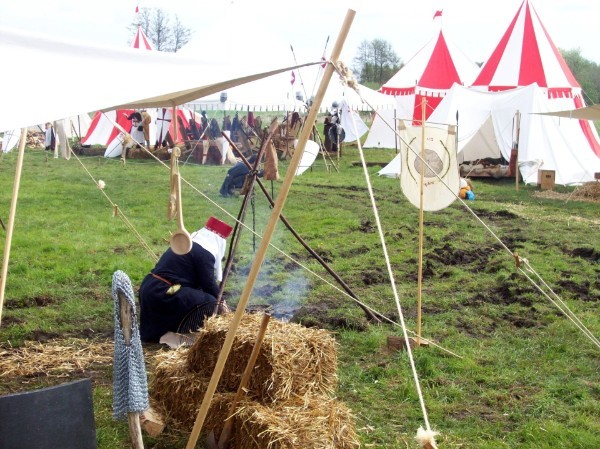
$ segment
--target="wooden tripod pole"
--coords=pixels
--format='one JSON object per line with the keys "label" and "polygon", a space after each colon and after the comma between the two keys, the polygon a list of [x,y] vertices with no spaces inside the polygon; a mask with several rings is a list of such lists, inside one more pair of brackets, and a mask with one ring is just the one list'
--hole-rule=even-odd
{"label": "wooden tripod pole", "polygon": [[24,150],[26,142],[27,132],[27,128],[22,128],[19,145],[16,169],[10,208],[8,226],[6,232],[6,237],[0,283],[0,325],[1,325],[3,305],[4,301],[7,274],[11,245],[12,237],[14,226],[17,202],[20,184],[24,154]]}
{"label": "wooden tripod pole", "polygon": [[[278,196],[270,216],[245,285],[231,322],[207,389],[197,415],[186,449],[194,449],[196,444],[217,386],[220,379],[238,327],[259,273],[280,215],[283,208],[310,133],[334,69],[332,64],[328,64],[326,68],[313,104],[309,112],[305,125],[300,134],[297,147],[290,162]],[[337,62],[356,12],[348,10],[341,30],[331,55],[331,61]]]}
{"label": "wooden tripod pole", "polygon": [[426,169],[425,160],[425,128],[426,106],[427,101],[424,97],[422,100],[422,119],[421,123],[422,127],[421,140],[421,159],[420,164],[421,168],[420,179],[420,198],[419,221],[419,239],[418,262],[418,289],[417,296],[418,300],[417,311],[417,346],[421,345],[421,329],[422,293],[422,276],[423,254],[423,226],[424,178],[424,174]]}
{"label": "wooden tripod pole", "polygon": [[[282,222],[303,247],[318,261],[327,272],[331,274],[344,290],[352,297],[358,301],[358,297],[351,289],[327,263],[322,258],[319,254],[312,249],[309,245],[297,232],[292,226],[283,214],[280,217]],[[381,322],[381,320],[372,312],[361,303],[359,301],[358,305],[362,308],[366,315],[367,319],[373,322]],[[255,181],[259,186],[271,206],[274,206],[274,201],[262,182],[257,176]],[[240,154],[241,159],[249,170],[253,170],[253,168],[241,152]],[[224,280],[225,278],[225,274],[226,270],[224,270]],[[233,145],[232,141],[229,143]]]}

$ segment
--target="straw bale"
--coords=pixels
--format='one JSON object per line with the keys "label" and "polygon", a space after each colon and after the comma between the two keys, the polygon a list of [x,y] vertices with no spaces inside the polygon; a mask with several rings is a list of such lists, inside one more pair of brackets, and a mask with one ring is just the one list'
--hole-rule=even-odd
{"label": "straw bale", "polygon": [[[150,384],[151,398],[153,404],[165,419],[167,426],[188,431],[192,428],[209,383],[209,379],[204,379],[196,373],[190,372],[187,368],[186,353],[188,349],[184,348],[179,350],[159,354],[155,357],[156,367]],[[232,392],[228,394],[232,398],[222,399],[222,393],[215,393],[205,424],[205,428],[214,428],[220,426],[227,417],[228,408],[233,396]]]}
{"label": "straw bale", "polygon": [[[276,320],[270,320],[248,387],[248,395],[264,403],[285,400],[293,395],[318,394],[329,394],[336,390],[337,384],[337,343],[328,331],[317,329],[310,329],[295,323],[286,323]],[[199,333],[196,341],[189,351],[187,356],[189,369],[206,378],[211,376],[228,331],[233,314],[226,314],[208,319]],[[223,372],[220,385],[224,391],[236,391],[253,348],[262,318],[259,314],[246,314],[242,318],[234,339],[233,345]]]}
{"label": "straw bale", "polygon": [[360,447],[354,424],[354,418],[348,408],[338,400],[322,396],[306,396],[298,399],[292,398],[284,402],[277,403],[270,407],[251,401],[240,404],[237,410],[234,424],[233,445],[237,449],[335,449],[354,449]]}

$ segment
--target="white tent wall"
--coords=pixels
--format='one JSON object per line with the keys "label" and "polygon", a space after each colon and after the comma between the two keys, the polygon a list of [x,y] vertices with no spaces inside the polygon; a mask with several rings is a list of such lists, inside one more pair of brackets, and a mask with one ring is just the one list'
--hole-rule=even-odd
{"label": "white tent wall", "polygon": [[399,142],[395,131],[397,120],[406,120],[409,127],[410,126],[414,111],[415,95],[394,96],[394,108],[390,109],[382,109],[377,111],[364,144],[364,148],[386,148],[399,149]]}
{"label": "white tent wall", "polygon": [[577,184],[594,180],[594,173],[600,171],[600,158],[590,151],[578,121],[569,121],[536,115],[548,111],[550,107],[546,92],[535,84],[529,86],[498,92],[484,92],[463,87],[455,84],[428,120],[433,123],[455,123],[457,110],[459,114],[458,131],[458,151],[464,160],[473,160],[489,157],[510,159],[510,154],[516,133],[516,125],[515,117],[518,110],[521,114],[519,130],[518,164],[524,182],[531,184],[538,183],[538,169],[555,170],[555,183],[562,185]]}
{"label": "white tent wall", "polygon": [[[296,67],[275,67],[259,73],[252,68],[231,65],[219,66],[208,60],[190,59],[177,54],[147,51],[129,48],[117,48],[83,45],[38,35],[25,34],[19,31],[0,28],[0,54],[14,65],[13,70],[4,72],[0,90],[3,106],[0,110],[0,129],[13,129],[65,118],[88,112],[121,108],[162,107],[171,107],[254,80],[289,71]],[[39,73],[19,68],[34,60],[39,66],[66,67],[100,67],[104,69],[87,71],[85,77],[65,77],[60,70],[52,70],[44,74],[44,82],[54,88],[44,90],[42,96],[39,91],[29,87],[39,82]],[[130,73],[144,73],[135,83],[127,82]],[[85,92],[85,95],[65,95],[65,92]],[[104,86],[100,88],[90,89],[90,86]]]}

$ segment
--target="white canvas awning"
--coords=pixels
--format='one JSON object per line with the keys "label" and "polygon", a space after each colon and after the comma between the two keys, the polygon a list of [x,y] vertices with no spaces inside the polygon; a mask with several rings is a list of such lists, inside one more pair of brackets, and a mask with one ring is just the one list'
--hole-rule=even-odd
{"label": "white canvas awning", "polygon": [[[252,73],[252,68],[229,65],[217,65],[207,60],[187,58],[177,54],[158,52],[142,52],[136,49],[87,46],[4,28],[0,28],[0,53],[5,61],[11,61],[11,70],[4,70],[0,90],[2,105],[0,112],[0,129],[8,130],[73,116],[86,112],[120,108],[171,107],[245,83],[297,68],[317,64],[321,62],[306,63],[283,68],[277,67],[263,69],[258,73]],[[52,67],[52,70],[32,70],[31,65],[32,60],[39,67]]]}

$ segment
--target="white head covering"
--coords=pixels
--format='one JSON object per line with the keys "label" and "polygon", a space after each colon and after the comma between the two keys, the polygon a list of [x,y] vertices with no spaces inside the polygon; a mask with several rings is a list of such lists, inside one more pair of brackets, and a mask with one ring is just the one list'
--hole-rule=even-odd
{"label": "white head covering", "polygon": [[213,255],[215,259],[215,263],[214,265],[216,278],[218,282],[222,282],[222,260],[225,254],[226,248],[226,240],[219,235],[205,227],[191,234],[192,241],[197,243]]}

